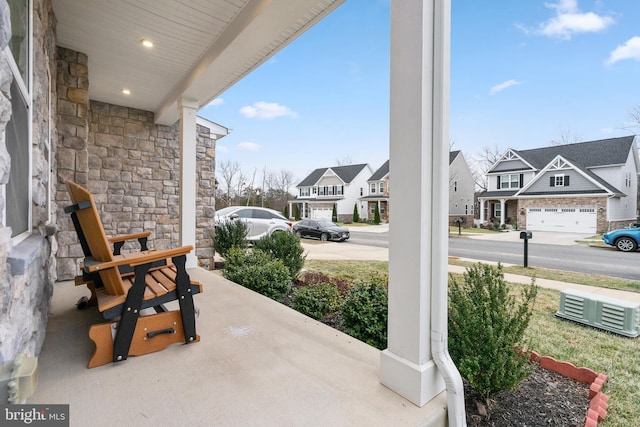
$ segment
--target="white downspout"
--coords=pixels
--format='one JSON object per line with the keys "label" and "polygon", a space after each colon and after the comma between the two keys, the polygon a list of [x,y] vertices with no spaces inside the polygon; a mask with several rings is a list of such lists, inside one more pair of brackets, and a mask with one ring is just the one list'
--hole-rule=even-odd
{"label": "white downspout", "polygon": [[461,376],[448,352],[448,212],[449,188],[448,184],[449,168],[448,158],[449,152],[450,55],[450,0],[433,0],[434,5],[433,26],[433,153],[433,180],[433,214],[432,249],[431,329],[431,346],[432,356],[445,382],[449,426],[462,427],[466,426],[466,415],[463,384]]}

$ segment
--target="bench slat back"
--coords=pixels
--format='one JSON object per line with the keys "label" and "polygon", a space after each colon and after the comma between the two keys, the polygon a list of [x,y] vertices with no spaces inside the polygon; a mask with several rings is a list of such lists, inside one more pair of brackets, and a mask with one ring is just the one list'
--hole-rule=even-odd
{"label": "bench slat back", "polygon": [[[97,261],[101,262],[112,261],[114,257],[100,218],[93,196],[88,190],[77,184],[68,180],[66,183],[72,202],[76,204],[83,202],[90,202],[91,206],[88,208],[77,210],[76,214],[93,258]],[[118,268],[112,268],[99,272],[101,278],[108,293],[112,295],[122,295],[126,294]]]}

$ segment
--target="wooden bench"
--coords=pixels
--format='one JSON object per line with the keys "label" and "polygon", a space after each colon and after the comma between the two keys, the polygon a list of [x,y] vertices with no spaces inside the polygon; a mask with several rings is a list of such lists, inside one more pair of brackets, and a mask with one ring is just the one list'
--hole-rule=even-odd
{"label": "wooden bench", "polygon": [[[64,209],[70,214],[85,256],[82,268],[82,275],[76,278],[76,284],[87,284],[92,293],[90,302],[95,304],[107,322],[90,326],[89,336],[95,343],[96,349],[88,364],[89,368],[124,360],[130,355],[138,356],[161,350],[172,344],[181,342],[188,343],[197,342],[201,339],[196,333],[193,295],[202,292],[202,285],[190,279],[185,269],[186,257],[193,249],[192,245],[166,250],[148,249],[145,243],[150,231],[109,239],[106,235],[93,197],[89,191],[72,181],[66,181],[73,205]],[[141,246],[141,252],[121,254],[123,242],[137,238]],[[164,304],[178,300],[179,310],[168,311]],[[141,315],[144,309],[153,309],[151,314]],[[114,245],[113,251],[109,243]]]}

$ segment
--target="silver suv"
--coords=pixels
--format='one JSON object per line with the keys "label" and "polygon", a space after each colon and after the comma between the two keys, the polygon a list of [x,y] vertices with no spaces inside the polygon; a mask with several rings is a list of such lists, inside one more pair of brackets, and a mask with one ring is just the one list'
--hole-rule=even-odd
{"label": "silver suv", "polygon": [[268,208],[248,206],[230,206],[217,211],[215,217],[215,224],[219,225],[227,221],[240,219],[244,221],[248,227],[248,231],[247,240],[256,241],[265,236],[270,235],[274,232],[279,231],[292,231],[292,222],[276,211]]}

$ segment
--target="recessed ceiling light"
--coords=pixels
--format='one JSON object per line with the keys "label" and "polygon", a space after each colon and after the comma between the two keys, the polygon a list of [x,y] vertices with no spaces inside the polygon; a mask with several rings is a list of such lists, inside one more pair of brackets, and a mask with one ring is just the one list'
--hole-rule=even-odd
{"label": "recessed ceiling light", "polygon": [[124,88],[121,92],[125,95],[130,95],[131,93],[132,92],[128,89]]}
{"label": "recessed ceiling light", "polygon": [[152,48],[154,44],[153,43],[151,40],[146,39],[142,39],[141,43],[144,47],[148,48]]}

